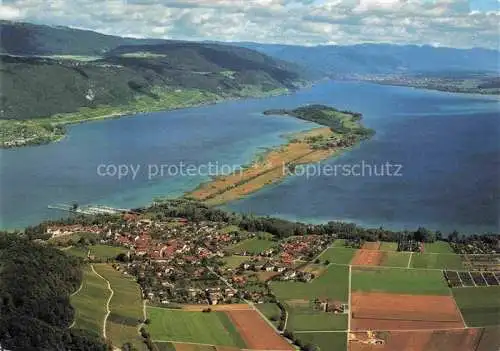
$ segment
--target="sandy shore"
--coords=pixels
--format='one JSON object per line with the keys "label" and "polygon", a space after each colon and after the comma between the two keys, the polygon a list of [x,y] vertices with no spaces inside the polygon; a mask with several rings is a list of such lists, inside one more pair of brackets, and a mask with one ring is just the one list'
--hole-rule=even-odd
{"label": "sandy shore", "polygon": [[325,149],[313,149],[307,141],[308,138],[319,136],[330,136],[333,134],[330,128],[326,127],[321,127],[293,135],[288,143],[277,148],[269,151],[258,160],[243,170],[227,176],[221,176],[201,185],[196,189],[185,196],[203,201],[211,205],[218,205],[238,199],[257,191],[266,186],[280,181],[287,176],[285,166],[291,164],[297,165],[315,163],[328,158],[341,150],[337,148]]}

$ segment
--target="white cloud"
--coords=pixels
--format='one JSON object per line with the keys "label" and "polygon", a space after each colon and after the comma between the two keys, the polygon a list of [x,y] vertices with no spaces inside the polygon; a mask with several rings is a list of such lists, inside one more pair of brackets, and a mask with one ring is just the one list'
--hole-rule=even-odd
{"label": "white cloud", "polygon": [[247,0],[54,0],[4,0],[4,5],[0,7],[0,14],[15,19],[19,18],[40,23],[66,25],[103,31],[109,34],[128,35],[147,37],[201,40],[252,41],[297,44],[351,44],[363,42],[383,42],[425,44],[438,43],[442,46],[461,47],[477,46],[498,48],[499,29],[498,25],[500,12],[495,9],[488,11],[470,11],[469,0]]}
{"label": "white cloud", "polygon": [[12,6],[4,5],[0,4],[0,19],[5,20],[17,20],[23,17],[20,9],[16,7]]}

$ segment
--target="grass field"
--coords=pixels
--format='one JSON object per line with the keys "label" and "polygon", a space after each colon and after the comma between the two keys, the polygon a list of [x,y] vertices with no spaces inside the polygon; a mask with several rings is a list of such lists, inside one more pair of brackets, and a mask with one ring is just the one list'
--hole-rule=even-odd
{"label": "grass field", "polygon": [[272,323],[277,327],[279,325],[279,321],[281,313],[281,309],[279,308],[277,304],[271,303],[264,303],[260,304],[256,304],[255,307]]}
{"label": "grass field", "polygon": [[175,347],[172,343],[166,342],[157,342],[159,343],[154,343],[157,349],[157,351],[176,351]]}
{"label": "grass field", "polygon": [[223,260],[228,268],[234,269],[238,267],[244,262],[249,261],[249,257],[248,256],[244,256],[232,255],[233,256],[228,256],[223,258]]}
{"label": "grass field", "polygon": [[66,248],[62,249],[66,254],[82,258],[83,259],[87,259],[88,249],[87,247],[79,246],[73,246],[67,249]]}
{"label": "grass field", "polygon": [[335,248],[345,247],[345,239],[337,239],[333,242],[332,247]]}
{"label": "grass field", "polygon": [[114,259],[118,254],[123,253],[127,253],[128,251],[126,248],[106,245],[93,245],[89,247],[90,251],[90,254],[95,256],[96,259],[105,260],[110,259]]}
{"label": "grass field", "polygon": [[75,323],[73,328],[85,330],[98,337],[102,336],[103,321],[106,314],[106,310],[105,305],[110,293],[104,280],[96,275],[91,269],[90,266],[86,266],[83,271],[82,289],[76,294],[70,297],[71,304],[75,309]]}
{"label": "grass field", "polygon": [[258,254],[277,245],[277,242],[269,240],[257,238],[252,238],[250,239],[246,239],[235,245],[231,249],[232,252],[237,253],[248,252],[252,254]]}
{"label": "grass field", "polygon": [[309,344],[317,346],[320,348],[320,351],[328,351],[332,350],[335,351],[339,350],[340,351],[347,350],[347,337],[346,333],[335,332],[337,333],[296,333],[296,338],[302,341],[302,343],[306,345]]}
{"label": "grass field", "polygon": [[120,272],[115,270],[111,265],[105,264],[94,264],[95,270],[102,276],[110,282],[111,289],[115,292],[110,302],[110,307],[111,313],[108,318],[107,323],[107,335],[112,341],[114,345],[120,346],[127,342],[131,342],[136,347],[140,349],[144,349],[144,345],[138,333],[138,324],[144,319],[143,314],[141,292],[138,284],[132,278],[125,276]]}
{"label": "grass field", "polygon": [[286,329],[294,332],[303,331],[316,331],[347,330],[347,314],[336,314],[313,310],[313,308],[307,304],[300,304],[302,305],[286,303],[285,305],[288,312],[288,319]]}
{"label": "grass field", "polygon": [[422,253],[414,253],[412,257],[411,267],[416,268],[421,268],[444,269],[453,269],[460,270],[464,269],[462,259],[460,255],[452,254],[446,254]]}
{"label": "grass field", "polygon": [[327,260],[332,263],[343,264],[349,264],[357,249],[345,248],[329,248],[318,258],[323,262]]}
{"label": "grass field", "polygon": [[389,267],[407,267],[410,257],[411,254],[407,252],[383,252],[382,255],[383,255],[382,260],[380,264],[380,266]]}
{"label": "grass field", "polygon": [[441,271],[422,270],[387,268],[358,268],[353,268],[352,275],[352,291],[379,292],[406,294],[441,295],[449,295],[450,291],[444,279]]}
{"label": "grass field", "polygon": [[475,327],[496,325],[500,325],[500,286],[496,286],[494,287],[459,288],[452,289],[454,297],[461,311],[467,326],[471,327]]}
{"label": "grass field", "polygon": [[379,250],[384,251],[397,251],[398,245],[396,242],[381,242],[381,244]]}
{"label": "grass field", "polygon": [[344,302],[348,302],[348,281],[349,273],[348,266],[331,266],[321,275],[308,283],[298,282],[288,282],[278,281],[270,283],[270,286],[273,291],[280,300],[302,299],[307,300],[312,300],[316,298],[328,298],[338,300]]}
{"label": "grass field", "polygon": [[123,253],[127,253],[128,251],[126,248],[106,245],[97,244],[99,245],[81,246],[74,246],[68,249],[62,250],[68,254],[82,258],[87,258],[88,253],[90,249],[90,255],[94,256],[96,260],[105,261],[109,259],[114,259],[118,254]]}
{"label": "grass field", "polygon": [[424,246],[424,253],[454,253],[453,249],[451,247],[448,242],[441,241],[437,241],[433,243],[425,243]]}
{"label": "grass field", "polygon": [[208,313],[198,312],[192,312],[148,307],[147,312],[151,322],[148,328],[152,339],[156,341],[166,341],[189,342],[216,345],[224,345],[245,348],[246,345],[227,315],[223,312],[212,312]]}

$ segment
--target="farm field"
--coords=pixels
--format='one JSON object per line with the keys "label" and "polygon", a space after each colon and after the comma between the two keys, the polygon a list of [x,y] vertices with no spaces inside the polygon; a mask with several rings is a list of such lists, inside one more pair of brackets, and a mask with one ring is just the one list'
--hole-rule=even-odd
{"label": "farm field", "polygon": [[394,242],[382,242],[381,241],[379,250],[382,251],[397,251],[398,245],[398,243]]}
{"label": "farm field", "polygon": [[252,238],[250,239],[246,239],[235,245],[229,249],[234,253],[239,253],[248,252],[252,254],[258,254],[277,245],[277,242],[269,240],[257,238]]}
{"label": "farm field", "polygon": [[353,293],[351,299],[352,320],[351,325],[351,329],[356,331],[375,330],[408,330],[462,328],[464,327],[460,313],[452,296],[409,295],[380,293]]}
{"label": "farm field", "polygon": [[480,327],[485,326],[500,325],[500,286],[493,286],[491,287],[459,288],[453,288],[452,291],[454,297],[468,327]]}
{"label": "farm field", "polygon": [[349,248],[328,248],[319,258],[322,262],[329,261],[330,263],[343,264],[349,264],[351,261],[357,250]]}
{"label": "farm field", "polygon": [[361,249],[366,250],[380,250],[381,243],[378,241],[374,242],[366,241],[366,243],[365,241],[361,247]]}
{"label": "farm field", "polygon": [[425,243],[424,246],[424,253],[446,253],[453,254],[454,252],[448,242],[442,241],[435,241],[437,242],[429,243]]}
{"label": "farm field", "polygon": [[175,351],[215,351],[217,350],[215,346],[207,345],[202,345],[183,343],[174,343],[173,346],[175,347]]}
{"label": "farm field", "polygon": [[349,351],[400,351],[404,350],[419,351],[488,351],[497,350],[500,345],[500,341],[496,333],[500,330],[486,329],[465,329],[461,330],[427,331],[405,331],[375,332],[375,337],[384,341],[384,345],[372,345],[361,342],[368,339],[367,333],[353,333],[349,343]]}
{"label": "farm field", "polygon": [[90,250],[90,256],[94,256],[96,260],[105,261],[109,259],[114,259],[118,254],[123,253],[127,253],[128,251],[126,248],[106,245],[97,244],[99,245],[81,246],[73,246],[68,249],[63,249],[66,253],[74,256],[86,259]]}
{"label": "farm field", "polygon": [[93,245],[89,247],[90,251],[90,255],[94,255],[96,259],[105,260],[110,259],[114,259],[118,254],[123,253],[127,253],[128,251],[126,248],[106,245]]}
{"label": "farm field", "polygon": [[331,248],[345,248],[345,244],[346,240],[344,239],[336,239],[332,244]]}
{"label": "farm field", "polygon": [[96,275],[91,269],[90,266],[86,266],[83,272],[83,279],[81,289],[74,295],[70,297],[71,304],[75,309],[75,323],[73,327],[77,329],[83,329],[97,336],[102,336],[103,323],[106,313],[106,303],[110,293],[104,280]]}
{"label": "farm field", "polygon": [[279,321],[281,314],[281,310],[276,303],[263,303],[261,304],[256,304],[255,306],[271,323],[277,327],[279,325]]}
{"label": "farm field", "polygon": [[347,337],[346,333],[337,332],[333,333],[311,333],[295,333],[296,338],[302,341],[302,343],[306,345],[309,344],[314,345],[319,347],[321,351],[326,350],[326,351],[333,350],[338,350],[342,351],[347,349]]}
{"label": "farm field", "polygon": [[304,331],[316,331],[347,330],[347,314],[335,314],[330,312],[316,311],[307,303],[295,303],[287,302],[285,305],[288,312],[287,330],[295,332]]}
{"label": "farm field", "polygon": [[248,310],[246,311],[230,311],[226,312],[229,318],[241,335],[248,349],[263,350],[281,350],[292,351],[293,349],[291,345],[286,340],[276,333],[260,315],[256,311]]}
{"label": "farm field", "polygon": [[73,246],[71,247],[62,249],[66,254],[70,255],[84,259],[86,259],[88,254],[88,249],[87,247],[77,246]]}
{"label": "farm field", "polygon": [[244,349],[246,346],[242,338],[228,317],[224,312],[210,312],[210,313],[163,309],[164,308],[147,307],[148,318],[152,321],[148,327],[152,339],[156,342],[160,341],[201,343],[202,344],[236,346]]}
{"label": "farm field", "polygon": [[450,291],[441,271],[392,268],[357,267],[352,269],[352,282],[351,287],[352,291],[375,292],[381,292],[416,295],[450,295]]}
{"label": "farm field", "polygon": [[344,302],[348,302],[348,290],[349,270],[348,266],[338,266],[332,265],[320,276],[314,279],[308,283],[298,282],[274,281],[269,284],[271,288],[279,300],[290,300],[294,299],[305,300],[313,300],[316,298],[328,298]]}
{"label": "farm field", "polygon": [[371,249],[359,249],[356,253],[351,262],[352,265],[369,266],[397,267],[407,267],[410,257],[410,252],[398,252],[382,251]]}
{"label": "farm field", "polygon": [[463,255],[464,265],[466,270],[470,270],[474,271],[475,270],[500,271],[500,254],[471,255]]}
{"label": "farm field", "polygon": [[141,292],[138,284],[130,277],[125,276],[108,264],[95,264],[94,267],[97,273],[109,281],[111,288],[114,292],[109,305],[111,312],[107,320],[107,337],[111,339],[114,345],[122,345],[127,342],[131,343],[136,347],[142,350],[145,346],[138,332],[138,325],[144,318],[143,313]]}
{"label": "farm field", "polygon": [[176,351],[175,345],[171,343],[167,342],[157,342],[159,343],[154,343],[157,349],[157,351]]}
{"label": "farm field", "polygon": [[464,269],[461,256],[454,254],[437,254],[417,253],[412,254],[411,267],[416,268],[443,269],[455,269],[459,270]]}
{"label": "farm field", "polygon": [[227,267],[234,269],[238,267],[244,262],[249,261],[249,257],[245,256],[233,255],[232,256],[228,256],[223,258],[223,260]]}

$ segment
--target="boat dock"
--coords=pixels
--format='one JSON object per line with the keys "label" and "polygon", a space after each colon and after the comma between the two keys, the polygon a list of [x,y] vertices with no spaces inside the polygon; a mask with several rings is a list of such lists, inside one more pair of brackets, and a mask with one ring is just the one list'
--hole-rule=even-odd
{"label": "boat dock", "polygon": [[70,204],[61,203],[53,205],[49,205],[48,208],[51,209],[74,213],[90,215],[103,214],[119,214],[125,212],[129,212],[129,209],[125,209],[115,208],[107,206],[101,205],[95,205],[79,206]]}

